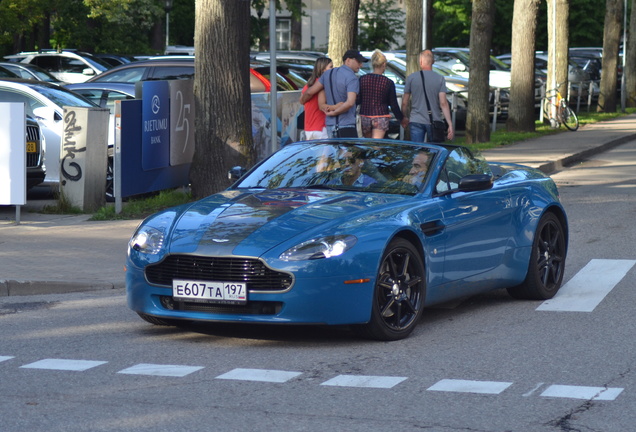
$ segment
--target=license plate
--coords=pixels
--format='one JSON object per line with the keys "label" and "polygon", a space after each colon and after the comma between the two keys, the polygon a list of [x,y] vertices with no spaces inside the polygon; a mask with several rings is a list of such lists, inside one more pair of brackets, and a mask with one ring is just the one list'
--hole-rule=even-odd
{"label": "license plate", "polygon": [[36,153],[37,151],[37,149],[36,142],[32,141],[27,141],[26,145],[26,149],[27,153]]}
{"label": "license plate", "polygon": [[247,302],[247,288],[245,283],[229,282],[215,282],[203,281],[181,280],[173,280],[173,298],[178,299],[203,302],[235,304],[243,304]]}

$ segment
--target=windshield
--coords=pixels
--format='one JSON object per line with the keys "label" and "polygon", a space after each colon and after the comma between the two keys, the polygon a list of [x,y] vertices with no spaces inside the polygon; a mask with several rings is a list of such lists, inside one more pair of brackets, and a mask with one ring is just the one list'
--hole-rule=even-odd
{"label": "windshield", "polygon": [[417,193],[427,181],[430,164],[438,150],[433,147],[417,145],[390,143],[380,145],[376,142],[369,144],[354,140],[330,140],[290,144],[274,154],[236,184],[235,188],[254,188],[273,189],[294,187],[347,190],[410,195]]}
{"label": "windshield", "polygon": [[47,98],[60,107],[68,106],[81,107],[94,107],[96,105],[83,97],[62,87],[53,87],[36,85],[38,86],[32,86],[32,89]]}

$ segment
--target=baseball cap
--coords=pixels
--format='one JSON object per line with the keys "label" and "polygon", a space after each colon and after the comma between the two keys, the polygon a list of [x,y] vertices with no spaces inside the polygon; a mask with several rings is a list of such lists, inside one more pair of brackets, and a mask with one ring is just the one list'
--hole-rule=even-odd
{"label": "baseball cap", "polygon": [[343,62],[350,58],[356,59],[360,62],[368,62],[368,59],[362,56],[360,52],[356,50],[347,50],[344,55],[343,58]]}

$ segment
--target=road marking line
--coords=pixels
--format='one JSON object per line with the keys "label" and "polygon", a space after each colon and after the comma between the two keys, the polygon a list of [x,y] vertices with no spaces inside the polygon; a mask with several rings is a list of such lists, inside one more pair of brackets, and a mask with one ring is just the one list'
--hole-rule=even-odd
{"label": "road marking line", "polygon": [[620,388],[594,387],[560,385],[559,385],[551,385],[539,396],[546,397],[551,397],[577,399],[590,400],[599,400],[610,401],[615,400],[624,389]]}
{"label": "road marking line", "polygon": [[509,382],[477,381],[469,380],[443,379],[427,389],[429,391],[457,392],[464,393],[495,394],[499,394],[508,388],[513,383]]}
{"label": "road marking line", "polygon": [[408,378],[404,377],[378,376],[347,375],[340,375],[320,384],[322,385],[331,386],[352,387],[375,388],[391,388]]}
{"label": "road marking line", "polygon": [[44,359],[33,363],[21,366],[21,368],[56,370],[75,371],[84,371],[108,363],[104,361],[72,360],[66,359]]}
{"label": "road marking line", "polygon": [[542,303],[536,310],[541,311],[591,312],[596,308],[599,304],[623,278],[636,262],[635,260],[617,260],[593,259],[559,290],[555,297]]}
{"label": "road marking line", "polygon": [[202,369],[204,367],[196,366],[168,365],[151,364],[139,364],[117,372],[121,374],[142,375],[159,376],[174,377],[182,377]]}
{"label": "road marking line", "polygon": [[11,356],[0,356],[0,362],[6,361],[11,359],[15,357]]}
{"label": "road marking line", "polygon": [[302,374],[302,372],[297,372],[276,370],[248,369],[238,368],[216,377],[218,379],[252,381],[265,382],[284,383]]}
{"label": "road marking line", "polygon": [[522,395],[524,397],[528,397],[532,395],[540,388],[545,384],[542,382],[540,383],[539,383],[530,391]]}

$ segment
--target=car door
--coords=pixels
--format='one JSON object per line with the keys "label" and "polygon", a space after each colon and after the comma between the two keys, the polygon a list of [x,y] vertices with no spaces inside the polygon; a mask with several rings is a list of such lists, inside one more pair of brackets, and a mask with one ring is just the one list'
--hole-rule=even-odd
{"label": "car door", "polygon": [[497,277],[497,271],[503,271],[504,259],[511,246],[513,209],[511,207],[510,195],[507,189],[496,187],[486,190],[466,192],[452,192],[458,189],[460,179],[466,175],[477,174],[491,174],[490,169],[485,161],[473,157],[467,149],[459,147],[451,152],[438,179],[437,188],[440,207],[442,211],[445,236],[445,248],[444,279],[445,283],[470,279],[475,289],[480,290],[478,281]]}

